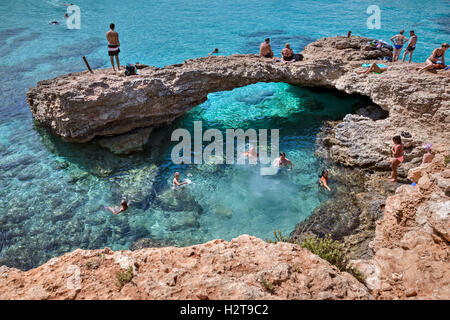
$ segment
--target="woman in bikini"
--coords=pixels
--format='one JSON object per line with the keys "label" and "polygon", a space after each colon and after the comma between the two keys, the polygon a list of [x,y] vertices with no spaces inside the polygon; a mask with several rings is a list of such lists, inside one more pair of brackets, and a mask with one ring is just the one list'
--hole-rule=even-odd
{"label": "woman in bikini", "polygon": [[434,49],[431,55],[426,61],[425,64],[427,65],[418,71],[421,73],[427,70],[435,69],[439,65],[441,65],[445,67],[445,53],[448,48],[449,48],[449,44],[447,43],[443,43],[440,48]]}
{"label": "woman in bikini", "polygon": [[367,74],[372,72],[381,74],[382,73],[388,69],[388,67],[380,67],[375,63],[373,63],[370,67],[362,71],[356,71],[357,74]]}
{"label": "woman in bikini", "polygon": [[291,44],[287,43],[281,53],[282,57],[282,62],[285,63],[295,62],[294,58],[294,54],[292,48],[291,50],[290,45]]}
{"label": "woman in bikini", "polygon": [[409,41],[409,39],[403,35],[404,31],[405,30],[401,30],[398,35],[393,36],[390,40],[394,43],[394,47],[393,54],[392,62],[398,61],[401,51],[403,47],[404,43]]}
{"label": "woman in bikini", "polygon": [[392,171],[390,177],[389,176],[390,181],[395,182],[397,181],[397,169],[400,164],[404,161],[404,146],[399,135],[392,138],[394,143],[395,144],[392,149],[392,157],[391,161],[392,167]]}

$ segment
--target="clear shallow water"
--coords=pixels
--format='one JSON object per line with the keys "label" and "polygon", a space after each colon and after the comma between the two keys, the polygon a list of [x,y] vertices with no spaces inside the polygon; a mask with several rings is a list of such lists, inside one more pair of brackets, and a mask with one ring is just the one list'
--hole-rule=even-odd
{"label": "clear shallow water", "polygon": [[[5,1],[0,2],[0,166],[0,232],[7,237],[0,236],[0,263],[22,268],[34,267],[52,257],[77,248],[97,248],[108,246],[114,249],[127,249],[131,241],[144,237],[171,240],[181,245],[197,243],[216,238],[228,239],[246,233],[266,238],[277,228],[289,233],[297,222],[307,217],[324,197],[317,195],[316,174],[323,167],[314,156],[314,139],[324,119],[338,119],[351,112],[360,99],[322,91],[313,92],[283,84],[258,84],[228,92],[211,94],[207,102],[197,107],[170,126],[154,133],[148,147],[143,153],[125,157],[117,157],[95,146],[65,143],[34,126],[25,99],[26,90],[38,81],[85,68],[80,57],[86,55],[92,67],[108,67],[104,35],[110,22],[115,22],[121,39],[121,63],[138,62],[162,66],[205,55],[217,46],[222,54],[257,52],[259,43],[267,36],[271,37],[274,51],[279,54],[284,43],[289,41],[296,52],[316,38],[346,33],[350,29],[356,34],[388,40],[399,28],[414,28],[420,37],[414,60],[424,61],[430,50],[449,38],[449,1],[429,1],[422,3],[411,1],[380,2],[382,13],[382,30],[366,29],[366,9],[370,1],[353,2],[349,1],[292,1],[281,6],[278,1],[142,1],[77,1],[82,13],[82,30],[69,30],[62,26],[49,26],[49,20],[61,19],[66,9],[52,1]],[[170,161],[170,135],[173,129],[180,127],[191,128],[193,120],[203,120],[203,128],[280,128],[281,147],[296,166],[294,172],[276,178],[259,176],[257,168],[250,166],[175,166]],[[182,209],[167,187],[174,171],[181,171],[183,179],[188,177],[195,183],[187,187]],[[132,198],[136,203],[126,213],[115,217],[103,209],[103,205],[116,205],[122,197]]]}

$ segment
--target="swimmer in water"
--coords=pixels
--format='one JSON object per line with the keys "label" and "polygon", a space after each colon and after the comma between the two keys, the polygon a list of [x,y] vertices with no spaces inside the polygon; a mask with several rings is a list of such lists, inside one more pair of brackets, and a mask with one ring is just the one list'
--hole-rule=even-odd
{"label": "swimmer in water", "polygon": [[243,156],[255,159],[259,157],[259,155],[256,151],[255,147],[251,146],[253,147],[250,147],[249,151],[243,153]]}
{"label": "swimmer in water", "polygon": [[208,54],[208,56],[210,56],[219,52],[219,49],[217,48],[216,47],[213,51]]}
{"label": "swimmer in water", "polygon": [[128,202],[126,200],[122,200],[121,202],[121,206],[119,209],[116,205],[116,207],[106,207],[105,205],[105,209],[109,210],[115,215],[116,215],[127,210],[131,202],[126,203]]}
{"label": "swimmer in water", "polygon": [[327,182],[329,178],[328,172],[327,170],[323,170],[320,176],[318,181],[320,186],[324,187],[329,191],[331,191],[330,187],[328,186]]}
{"label": "swimmer in water", "polygon": [[274,167],[287,168],[289,165],[291,169],[295,166],[293,164],[288,158],[287,160],[286,156],[284,152],[281,152],[279,158],[277,158],[273,161],[273,165]]}
{"label": "swimmer in water", "polygon": [[177,171],[174,175],[173,184],[173,188],[176,189],[177,187],[190,183],[187,181],[181,182],[179,181],[180,173],[178,172]]}
{"label": "swimmer in water", "polygon": [[50,24],[53,25],[59,25],[59,22],[57,21],[51,21]]}

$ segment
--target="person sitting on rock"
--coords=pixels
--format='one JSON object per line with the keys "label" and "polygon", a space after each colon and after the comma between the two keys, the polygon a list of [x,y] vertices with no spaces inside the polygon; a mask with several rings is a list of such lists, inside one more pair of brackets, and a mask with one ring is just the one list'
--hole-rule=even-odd
{"label": "person sitting on rock", "polygon": [[373,63],[370,67],[365,70],[361,71],[356,71],[357,74],[367,74],[372,72],[379,73],[383,73],[383,72],[387,71],[388,67],[384,67],[380,68],[377,64],[378,63]]}
{"label": "person sitting on rock", "polygon": [[111,211],[114,215],[116,215],[127,210],[129,206],[130,203],[125,200],[122,200],[121,202],[121,206],[119,209],[116,205],[116,207],[109,207],[105,206],[104,208]]}
{"label": "person sitting on rock", "polygon": [[389,178],[391,182],[396,182],[397,180],[397,169],[400,164],[404,161],[404,146],[401,140],[401,136],[394,136],[393,139],[394,144],[395,144],[392,149],[392,157],[391,162],[392,166],[392,170],[391,174]]}
{"label": "person sitting on rock", "polygon": [[432,161],[434,158],[434,154],[432,153],[431,146],[433,145],[429,144],[426,144],[428,145],[423,146],[426,150],[427,151],[424,155],[422,161],[423,164],[432,162]]}
{"label": "person sitting on rock", "polygon": [[282,62],[284,63],[288,63],[295,62],[294,58],[294,54],[292,49],[291,48],[289,43],[286,43],[285,48],[282,50],[281,54],[282,58]]}
{"label": "person sitting on rock", "polygon": [[271,49],[270,43],[270,39],[266,37],[265,42],[261,43],[260,48],[260,54],[258,54],[262,57],[269,58],[273,58],[274,55]]}
{"label": "person sitting on rock", "polygon": [[447,43],[443,43],[440,48],[434,49],[432,52],[431,56],[425,61],[426,66],[419,70],[419,73],[421,73],[428,70],[445,68],[445,53],[448,48],[449,48],[449,44]]}
{"label": "person sitting on rock", "polygon": [[327,170],[323,170],[319,178],[318,182],[320,186],[325,188],[329,191],[331,191],[330,187],[328,186],[327,182],[329,178],[329,175]]}

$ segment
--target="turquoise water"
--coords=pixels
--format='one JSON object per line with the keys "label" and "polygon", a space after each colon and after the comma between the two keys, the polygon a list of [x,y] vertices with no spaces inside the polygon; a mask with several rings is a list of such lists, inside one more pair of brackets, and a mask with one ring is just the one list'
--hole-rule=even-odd
{"label": "turquoise water", "polygon": [[[114,249],[127,249],[132,241],[145,237],[168,240],[180,245],[194,244],[217,238],[229,239],[243,233],[269,238],[274,228],[288,233],[327,197],[319,195],[315,183],[317,172],[324,166],[313,156],[315,136],[324,120],[341,118],[365,101],[358,97],[350,97],[334,92],[312,91],[283,84],[258,84],[225,92],[211,94],[206,101],[168,127],[156,131],[144,152],[124,157],[115,156],[94,145],[81,145],[62,142],[34,124],[25,100],[26,91],[38,81],[85,68],[80,56],[85,55],[93,68],[108,67],[109,59],[106,55],[104,34],[111,22],[115,23],[121,39],[121,63],[136,62],[162,66],[205,55],[217,47],[222,55],[257,52],[259,44],[267,35],[271,37],[273,50],[278,54],[285,42],[289,42],[296,52],[319,37],[346,34],[349,29],[356,35],[363,35],[387,40],[401,28],[415,30],[420,39],[413,60],[424,61],[432,48],[449,39],[450,5],[449,1],[380,1],[382,30],[368,30],[366,26],[366,9],[373,1],[289,1],[182,1],[76,1],[81,9],[81,30],[68,30],[64,25],[52,26],[47,22],[61,19],[66,9],[55,1],[13,1],[1,0],[0,5],[0,193],[0,263],[25,269],[35,266],[55,256],[79,247],[91,249],[108,246]],[[202,120],[204,130],[211,128],[280,128],[280,147],[295,164],[295,169],[288,174],[277,177],[261,177],[256,166],[173,165],[170,160],[170,134],[176,128],[191,128],[194,120]],[[168,187],[174,170],[193,181],[181,195],[174,195]],[[117,205],[124,196],[135,201],[126,213],[115,216],[103,209],[103,205]]]}

